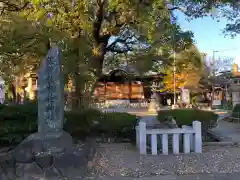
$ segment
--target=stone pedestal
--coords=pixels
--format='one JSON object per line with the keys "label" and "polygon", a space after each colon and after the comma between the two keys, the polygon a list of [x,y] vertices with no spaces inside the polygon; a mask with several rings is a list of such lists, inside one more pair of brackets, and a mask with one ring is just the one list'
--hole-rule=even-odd
{"label": "stone pedestal", "polygon": [[154,102],[152,102],[152,99],[149,104],[148,111],[149,112],[156,113],[157,112],[156,103]]}
{"label": "stone pedestal", "polygon": [[57,134],[47,134],[43,136],[39,133],[35,133],[29,136],[20,144],[13,150],[13,155],[17,157],[14,158],[24,158],[24,154],[28,154],[29,152],[27,151],[32,151],[30,152],[32,155],[36,155],[40,153],[47,153],[52,154],[61,153],[72,149],[73,144],[71,135],[69,133],[62,131],[61,133]]}
{"label": "stone pedestal", "polygon": [[149,102],[148,112],[155,113],[159,110],[160,106],[159,108],[159,104],[157,98],[157,96],[154,92],[153,95],[151,97],[150,104]]}

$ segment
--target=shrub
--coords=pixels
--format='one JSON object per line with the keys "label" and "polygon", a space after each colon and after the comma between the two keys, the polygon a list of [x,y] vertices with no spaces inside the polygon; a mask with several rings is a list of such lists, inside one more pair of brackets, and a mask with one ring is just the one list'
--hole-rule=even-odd
{"label": "shrub", "polygon": [[218,115],[213,112],[196,109],[175,109],[173,110],[165,110],[159,111],[158,116],[159,121],[165,121],[166,117],[168,117],[170,116],[174,118],[179,126],[184,125],[191,125],[193,121],[197,120],[201,122],[203,122],[202,123],[204,127],[208,127],[212,122],[216,122]]}
{"label": "shrub", "polygon": [[[135,135],[134,126],[135,126],[136,116],[130,114],[124,113],[104,113],[96,109],[89,108],[84,110],[65,112],[65,119],[64,130],[68,131],[73,137],[78,138],[84,138],[88,136],[99,136],[110,137],[131,138],[133,139]],[[0,105],[0,144],[15,144],[19,143],[30,134],[37,131],[37,108],[36,104],[28,103],[30,104],[18,105]]]}
{"label": "shrub", "polygon": [[64,130],[65,130],[72,134],[71,135],[76,137],[79,138],[84,138],[89,135],[92,134],[95,123],[96,122],[103,117],[103,113],[101,111],[94,109],[88,108],[90,109],[86,109],[79,111],[73,111],[65,112],[65,119]]}
{"label": "shrub", "polygon": [[132,136],[133,132],[135,136],[135,134],[134,129],[136,121],[136,116],[131,114],[125,113],[113,112],[109,112],[111,113],[104,113],[103,117],[100,119],[95,127],[96,132],[98,132],[98,134],[104,134],[108,136],[109,137],[115,137],[128,138],[132,138]]}
{"label": "shrub", "polygon": [[37,129],[37,108],[31,104],[28,104],[24,105],[1,105],[0,112],[0,143],[4,145],[7,144],[15,144],[20,142],[25,138],[31,133],[35,132]]}
{"label": "shrub", "polygon": [[240,118],[240,104],[236,104],[233,109],[232,112],[232,117],[236,118]]}
{"label": "shrub", "polygon": [[89,136],[98,136],[111,137],[128,138],[132,138],[133,134],[135,135],[134,127],[135,127],[136,120],[136,116],[131,114],[123,113],[109,112],[111,113],[103,113],[97,110],[90,109],[82,112],[70,112],[66,113],[66,122],[64,126],[64,129],[69,132],[74,136],[79,138]]}
{"label": "shrub", "polygon": [[36,120],[37,114],[37,106],[36,106],[32,104],[27,104],[25,105],[6,105],[1,109],[0,110],[0,121],[18,120]]}

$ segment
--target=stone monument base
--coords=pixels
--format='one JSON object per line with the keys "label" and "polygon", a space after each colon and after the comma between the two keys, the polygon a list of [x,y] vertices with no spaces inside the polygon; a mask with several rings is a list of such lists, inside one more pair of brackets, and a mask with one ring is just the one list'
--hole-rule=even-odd
{"label": "stone monument base", "polygon": [[71,135],[66,132],[61,132],[63,133],[52,135],[48,135],[43,137],[38,133],[33,134],[28,137],[20,144],[14,149],[10,152],[4,158],[0,156],[0,179],[22,180],[29,179],[35,180],[40,179],[53,180],[61,180],[70,178],[77,179],[71,176],[75,176],[83,178],[86,174],[92,167],[94,163],[94,158],[96,155],[96,139],[91,139],[84,141],[80,141],[76,144],[73,144]]}
{"label": "stone monument base", "polygon": [[70,150],[72,149],[73,143],[71,135],[68,133],[63,131],[63,132],[51,134],[41,135],[40,133],[36,133],[32,134],[29,136],[23,141],[13,150],[13,155],[18,154],[22,151],[23,154],[26,154],[26,151],[29,151],[31,148],[31,153],[34,155],[45,152],[52,154],[53,154]]}

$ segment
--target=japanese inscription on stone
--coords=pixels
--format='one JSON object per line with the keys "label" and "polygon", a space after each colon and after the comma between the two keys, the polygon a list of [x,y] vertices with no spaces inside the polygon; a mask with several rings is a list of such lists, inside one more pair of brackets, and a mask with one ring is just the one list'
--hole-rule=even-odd
{"label": "japanese inscription on stone", "polygon": [[57,47],[52,47],[49,51],[46,57],[43,61],[40,68],[38,75],[38,129],[39,133],[48,134],[54,133],[61,132],[63,127],[64,116],[63,87],[64,89],[63,83],[60,60],[59,55],[59,51]]}

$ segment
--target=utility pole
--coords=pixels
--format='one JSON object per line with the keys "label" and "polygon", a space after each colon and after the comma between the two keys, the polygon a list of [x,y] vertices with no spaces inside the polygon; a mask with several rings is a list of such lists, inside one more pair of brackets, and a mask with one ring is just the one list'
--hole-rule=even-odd
{"label": "utility pole", "polygon": [[[173,61],[174,59],[173,64],[173,75],[174,81],[173,79],[174,83],[173,83],[174,85],[174,109],[176,106],[176,59],[175,44],[175,31],[176,33],[175,28],[175,26],[173,26],[172,34],[173,46],[173,59],[174,57]],[[170,14],[171,21],[170,23],[174,25],[175,24],[175,20],[176,20],[174,16],[174,14]]]}
{"label": "utility pole", "polygon": [[215,65],[216,65],[215,57],[215,53],[219,52],[220,51],[213,50],[213,55],[212,59],[213,63],[213,74],[212,74],[215,78],[216,73],[216,69]]}
{"label": "utility pole", "polygon": [[174,43],[175,39],[175,29],[173,29],[172,40],[173,38],[173,76],[174,80],[173,78],[174,83],[173,81],[174,89],[174,109],[176,106],[176,58],[175,45],[175,41]]}
{"label": "utility pole", "polygon": [[173,69],[174,83],[174,109],[176,105],[176,56],[175,49],[173,53],[174,63]]}

